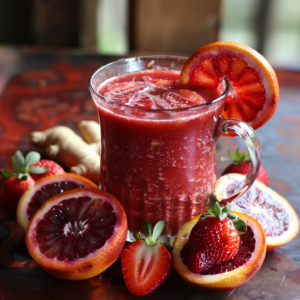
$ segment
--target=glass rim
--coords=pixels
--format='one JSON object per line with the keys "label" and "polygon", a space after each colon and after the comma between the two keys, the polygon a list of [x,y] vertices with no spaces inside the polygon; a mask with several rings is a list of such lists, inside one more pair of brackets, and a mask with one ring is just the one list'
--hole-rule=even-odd
{"label": "glass rim", "polygon": [[[111,66],[116,64],[120,64],[133,61],[146,60],[175,60],[179,61],[180,60],[185,61],[189,58],[185,56],[165,55],[152,55],[150,56],[140,56],[136,57],[124,58],[120,59],[104,65],[97,69],[91,76],[89,80],[89,88],[92,93],[101,98],[105,100],[105,102],[129,109],[132,109],[140,111],[149,112],[169,112],[184,111],[188,111],[197,109],[207,107],[216,103],[224,99],[229,91],[230,85],[226,77],[223,78],[222,81],[225,80],[225,88],[221,95],[215,99],[209,102],[204,103],[199,105],[189,107],[179,108],[156,109],[136,107],[125,105],[115,101],[108,99],[96,91],[93,86],[92,82],[95,76],[100,72]],[[123,74],[131,74],[129,72]],[[142,71],[144,70],[139,70]],[[138,72],[140,71],[135,71]]]}

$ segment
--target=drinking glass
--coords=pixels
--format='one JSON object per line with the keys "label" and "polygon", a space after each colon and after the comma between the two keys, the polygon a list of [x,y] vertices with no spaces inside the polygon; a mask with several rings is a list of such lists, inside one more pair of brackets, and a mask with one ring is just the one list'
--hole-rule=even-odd
{"label": "drinking glass", "polygon": [[89,85],[90,92],[98,111],[101,130],[101,149],[100,188],[114,195],[122,204],[126,212],[130,233],[135,229],[141,230],[144,222],[151,222],[153,227],[159,220],[167,221],[163,235],[174,236],[183,224],[204,211],[210,204],[211,196],[216,180],[215,146],[219,136],[234,132],[244,140],[249,151],[251,160],[251,170],[239,187],[226,194],[227,201],[231,201],[246,192],[254,181],[259,171],[261,155],[259,141],[253,129],[244,122],[234,119],[223,119],[221,112],[224,101],[230,87],[228,81],[224,78],[219,98],[201,105],[186,108],[166,109],[150,109],[127,106],[108,99],[98,93],[99,86],[106,80],[128,73],[149,70],[169,70],[180,71],[187,58],[178,56],[146,56],[119,60],[99,68],[91,77]]}

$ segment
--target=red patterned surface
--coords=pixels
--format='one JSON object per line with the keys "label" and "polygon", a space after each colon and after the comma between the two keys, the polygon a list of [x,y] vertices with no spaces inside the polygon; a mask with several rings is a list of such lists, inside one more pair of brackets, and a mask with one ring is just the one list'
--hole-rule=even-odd
{"label": "red patterned surface", "polygon": [[[77,131],[76,124],[83,119],[97,120],[97,114],[87,88],[89,77],[100,66],[117,59],[114,57],[91,55],[76,53],[52,53],[33,50],[20,50],[0,47],[0,167],[10,168],[10,156],[18,149],[27,152],[34,149],[29,143],[29,132],[36,130],[42,130],[57,125],[66,125]],[[89,280],[77,282],[64,281],[53,277],[41,269],[29,256],[24,243],[24,234],[16,223],[14,216],[9,216],[0,207],[0,299],[74,299],[137,299],[125,288],[119,260],[104,273]],[[270,175],[270,185],[289,200],[299,214],[300,210],[300,171],[299,166],[300,134],[300,117],[300,72],[290,71],[277,71],[281,90],[280,106],[269,123],[257,131],[262,145],[263,163]],[[250,299],[300,299],[300,240],[299,235],[296,239],[278,250],[268,253],[262,268],[253,279],[234,291],[224,294],[203,294],[183,281],[173,269],[168,281],[144,299],[228,299],[239,300]],[[229,149],[234,149],[239,146],[243,148],[243,144],[238,139],[221,138],[217,147],[217,159]],[[217,164],[219,175],[225,166],[222,162]]]}

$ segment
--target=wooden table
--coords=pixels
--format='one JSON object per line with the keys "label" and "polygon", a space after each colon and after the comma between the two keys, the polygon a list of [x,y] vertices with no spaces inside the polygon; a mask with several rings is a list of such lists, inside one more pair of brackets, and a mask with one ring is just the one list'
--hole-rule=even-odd
{"label": "wooden table", "polygon": [[[29,132],[36,130],[42,130],[59,124],[66,125],[77,131],[76,124],[83,119],[97,120],[97,113],[87,88],[90,75],[102,65],[117,59],[117,57],[81,53],[50,52],[31,49],[18,49],[5,47],[0,50],[0,168],[11,168],[10,158],[18,148],[25,153],[34,149],[29,143]],[[29,257],[24,242],[24,234],[18,227],[14,218],[0,209],[0,299],[56,299],[91,299],[136,299],[127,291],[122,278],[120,266],[118,261],[104,273],[89,280],[74,282],[57,279],[46,273]],[[281,95],[278,109],[272,119],[257,132],[262,146],[263,162],[270,176],[270,186],[290,201],[296,211],[300,215],[300,86],[300,72],[281,69],[277,69]],[[220,294],[206,294],[201,292],[184,282],[173,269],[167,281],[144,299],[241,299],[266,299],[293,300],[300,299],[300,234],[291,243],[267,254],[266,259],[260,271],[248,282],[234,291]],[[217,146],[217,157],[226,154],[227,149],[244,148],[242,142],[237,139],[221,138]],[[225,165],[218,162],[217,166],[219,173]]]}

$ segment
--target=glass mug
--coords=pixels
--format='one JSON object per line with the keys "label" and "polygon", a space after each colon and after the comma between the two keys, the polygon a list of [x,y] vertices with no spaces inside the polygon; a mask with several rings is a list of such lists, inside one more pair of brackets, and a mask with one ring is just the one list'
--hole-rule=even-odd
{"label": "glass mug", "polygon": [[215,146],[219,136],[231,130],[244,139],[250,154],[252,167],[248,175],[238,188],[223,194],[225,201],[230,202],[247,191],[254,181],[259,171],[261,154],[259,142],[253,129],[240,120],[231,119],[223,120],[221,113],[225,97],[229,90],[229,84],[227,80],[223,81],[222,94],[214,100],[201,105],[186,108],[166,109],[149,109],[126,106],[107,99],[98,93],[98,88],[105,80],[128,73],[146,70],[169,70],[180,71],[187,57],[167,56],[162,55],[124,59],[111,63],[100,68],[91,76],[89,87],[93,99],[98,111],[101,130],[101,151],[100,188],[114,195],[122,204],[125,209],[128,221],[128,226],[130,233],[136,228],[141,230],[144,222],[151,222],[153,227],[160,219],[167,222],[163,235],[174,236],[183,224],[204,211],[210,204],[211,196],[216,180]]}

